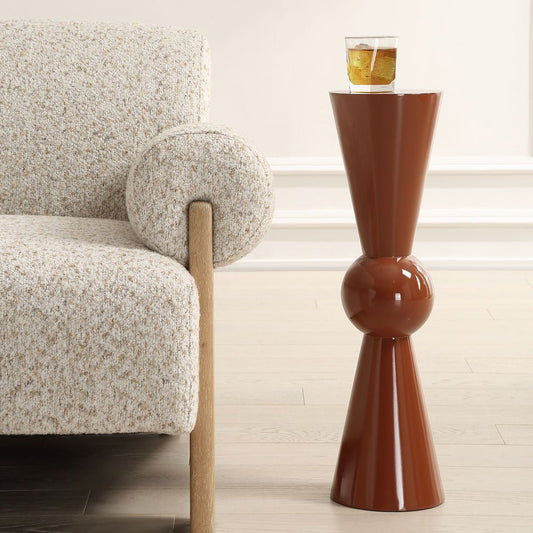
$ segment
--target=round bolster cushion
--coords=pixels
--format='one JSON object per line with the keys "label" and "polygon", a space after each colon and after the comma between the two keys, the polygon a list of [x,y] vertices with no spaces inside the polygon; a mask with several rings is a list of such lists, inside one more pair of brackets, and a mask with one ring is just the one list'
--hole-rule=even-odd
{"label": "round bolster cushion", "polygon": [[205,124],[186,124],[162,132],[143,149],[130,169],[126,191],[126,203],[129,220],[136,234],[147,247],[174,258],[187,267],[188,261],[188,206],[192,201],[201,200],[211,202],[213,209],[213,255],[214,267],[230,264],[248,253],[261,241],[269,228],[273,213],[273,182],[270,168],[266,160],[244,140],[225,129]]}

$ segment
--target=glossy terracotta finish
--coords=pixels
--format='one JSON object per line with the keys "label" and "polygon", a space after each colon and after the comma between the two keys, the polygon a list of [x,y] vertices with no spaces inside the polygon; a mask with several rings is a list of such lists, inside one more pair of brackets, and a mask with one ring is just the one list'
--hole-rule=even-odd
{"label": "glossy terracotta finish", "polygon": [[423,509],[439,505],[444,499],[435,453],[409,337],[394,339],[365,335],[359,359],[332,490],[332,499],[342,504],[363,509],[383,511],[402,511]]}
{"label": "glossy terracotta finish", "polygon": [[365,335],[360,354],[331,494],[332,500],[349,506],[372,510],[389,511],[418,510],[438,505],[445,501],[409,336],[421,327],[430,314],[433,303],[433,287],[429,276],[421,264],[411,253],[440,95],[436,93],[387,93],[365,94],[330,93],[364,255],[355,261],[346,273],[342,287],[342,300],[347,316]]}
{"label": "glossy terracotta finish", "polygon": [[407,94],[385,93],[363,94],[331,93],[331,99],[355,212],[359,234],[364,253],[371,257],[396,256],[407,256],[411,253],[422,194],[434,126],[440,97],[440,93],[419,93]]}
{"label": "glossy terracotta finish", "polygon": [[394,337],[410,335],[420,328],[429,316],[433,305],[433,288],[431,279],[418,260],[414,256],[373,258],[362,256],[351,265],[344,278],[342,289],[342,302],[348,318],[363,332],[386,337]]}

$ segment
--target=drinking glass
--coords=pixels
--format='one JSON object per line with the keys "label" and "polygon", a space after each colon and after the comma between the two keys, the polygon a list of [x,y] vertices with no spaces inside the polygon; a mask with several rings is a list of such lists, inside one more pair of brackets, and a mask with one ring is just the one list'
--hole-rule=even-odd
{"label": "drinking glass", "polygon": [[345,37],[347,68],[350,92],[394,92],[394,82],[396,74],[397,43],[399,38],[392,36],[383,37]]}

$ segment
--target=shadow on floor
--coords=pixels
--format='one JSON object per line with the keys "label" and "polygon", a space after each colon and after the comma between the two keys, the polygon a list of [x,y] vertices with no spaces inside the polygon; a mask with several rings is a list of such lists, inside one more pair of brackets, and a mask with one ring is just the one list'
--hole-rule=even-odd
{"label": "shadow on floor", "polygon": [[189,533],[188,521],[174,521],[173,517],[110,517],[48,517],[22,518],[18,519],[14,518],[8,519],[0,518],[0,533],[114,533]]}
{"label": "shadow on floor", "polygon": [[[184,436],[170,436],[150,434],[126,435],[38,436],[0,436],[0,531],[13,533],[26,531],[78,533],[84,531],[97,533],[144,532],[188,532],[188,520],[174,518],[173,513],[158,516],[154,513],[133,510],[124,516],[107,516],[107,511],[85,514],[91,495],[97,494],[98,501],[105,504],[106,494],[117,490],[148,490],[152,488],[188,489],[188,438]],[[180,502],[179,508],[187,507],[189,502]],[[151,516],[132,516],[138,514]]]}

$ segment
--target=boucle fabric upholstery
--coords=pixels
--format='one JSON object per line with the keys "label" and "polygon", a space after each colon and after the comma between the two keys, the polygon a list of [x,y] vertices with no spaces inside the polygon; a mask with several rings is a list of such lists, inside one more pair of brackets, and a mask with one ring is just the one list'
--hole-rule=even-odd
{"label": "boucle fabric upholstery", "polygon": [[85,218],[3,215],[0,221],[0,434],[151,432],[174,433],[192,431],[196,417],[198,388],[198,296],[193,278],[185,268],[174,260],[147,249],[136,237],[128,222]]}
{"label": "boucle fabric upholstery", "polygon": [[232,262],[245,255],[257,245],[268,230],[273,213],[273,188],[271,172],[268,163],[244,140],[226,129],[207,124],[185,124],[162,132],[143,149],[131,169],[127,184],[126,201],[129,220],[140,239],[151,248],[187,264],[188,238],[187,214],[188,204],[194,200],[205,200],[212,203],[214,232],[213,253],[215,266],[221,266]]}
{"label": "boucle fabric upholstery", "polygon": [[38,21],[8,21],[0,24],[0,214],[40,214],[127,219],[124,196],[128,170],[140,147],[164,129],[180,124],[207,120],[209,69],[207,43],[197,32],[145,25]]}
{"label": "boucle fabric upholstery", "polygon": [[192,200],[209,200],[214,206],[214,260],[216,267],[233,261],[250,251],[266,232],[273,212],[272,178],[266,161],[243,140],[226,130],[207,125],[209,66],[206,40],[194,31],[125,24],[14,21],[0,23],[0,336],[0,434],[152,432],[169,433],[190,432],[195,424],[198,400],[199,303],[195,282],[188,270],[187,207]]}

